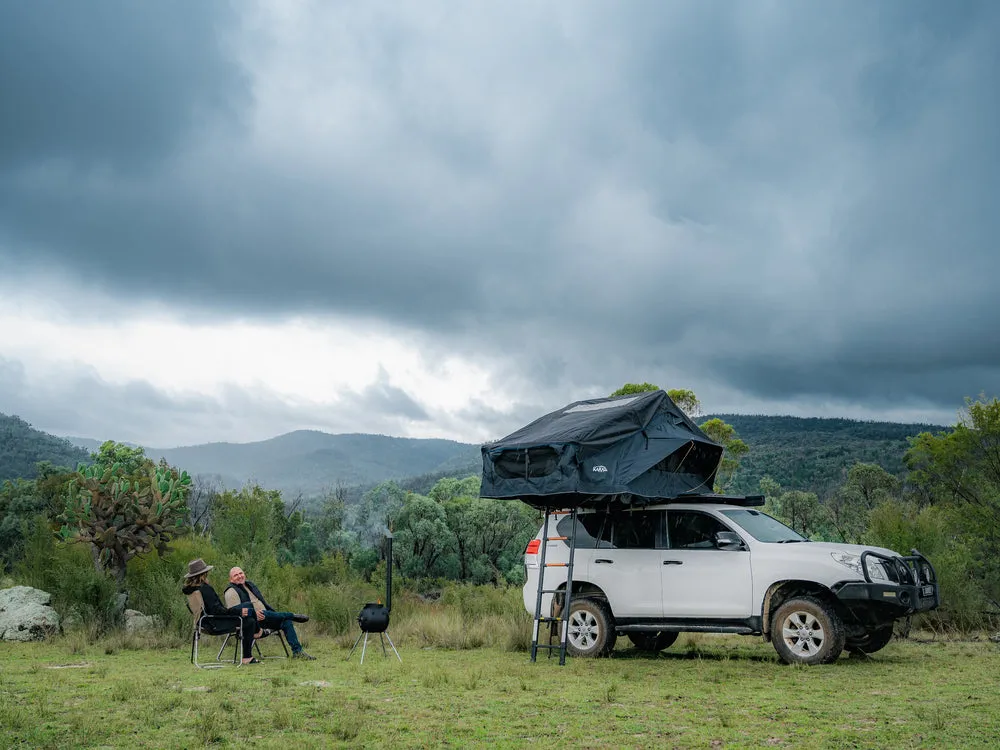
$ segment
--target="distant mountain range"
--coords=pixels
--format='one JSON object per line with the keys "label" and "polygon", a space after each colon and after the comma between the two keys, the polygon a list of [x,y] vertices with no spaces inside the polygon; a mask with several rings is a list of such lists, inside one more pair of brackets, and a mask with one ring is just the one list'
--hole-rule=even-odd
{"label": "distant mountain range", "polygon": [[[434,473],[442,475],[465,474],[479,469],[479,446],[449,440],[404,438],[365,434],[331,434],[303,429],[263,441],[247,443],[213,443],[165,449],[146,447],[146,455],[155,460],[163,458],[169,463],[194,475],[214,475],[227,487],[239,487],[251,479],[268,488],[279,489],[288,497],[297,495],[314,496],[338,485],[353,486],[374,484],[390,479],[402,480],[409,477]],[[100,444],[97,440],[70,437],[70,442],[89,451],[96,451]]]}
{"label": "distant mountain range", "polygon": [[[147,448],[145,453],[155,460],[162,458],[193,475],[215,476],[225,487],[238,488],[251,479],[268,488],[281,490],[287,497],[314,497],[341,484],[349,489],[348,497],[357,498],[367,488],[391,478],[412,491],[425,492],[442,476],[466,476],[481,472],[480,446],[447,440],[403,438],[365,434],[330,434],[317,431],[296,431],[264,441],[248,443],[214,443],[165,449]],[[851,465],[860,461],[879,464],[894,475],[904,473],[903,457],[910,437],[924,431],[938,431],[946,428],[935,425],[753,415],[720,414],[699,418],[699,422],[716,415],[732,425],[751,450],[729,488],[731,492],[752,493],[758,491],[761,477],[768,474],[786,488],[812,490],[822,495],[841,483]],[[35,461],[48,460],[58,465],[74,467],[99,447],[100,441],[83,438],[61,439],[36,430],[15,417],[0,416],[0,479],[33,476]]]}

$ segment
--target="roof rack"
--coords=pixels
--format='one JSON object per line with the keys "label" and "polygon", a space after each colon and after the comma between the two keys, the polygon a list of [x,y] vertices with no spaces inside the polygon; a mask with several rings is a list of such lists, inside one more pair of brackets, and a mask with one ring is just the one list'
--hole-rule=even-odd
{"label": "roof rack", "polygon": [[692,503],[697,502],[729,504],[746,507],[759,507],[765,505],[765,499],[764,495],[729,495],[709,493],[707,494],[683,494],[673,498],[664,499],[660,502],[668,503],[673,502],[681,502]]}

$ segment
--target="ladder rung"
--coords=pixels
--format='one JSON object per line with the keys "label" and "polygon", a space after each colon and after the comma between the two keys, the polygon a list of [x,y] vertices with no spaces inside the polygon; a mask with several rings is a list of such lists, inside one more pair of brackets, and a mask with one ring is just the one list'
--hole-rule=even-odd
{"label": "ladder rung", "polygon": [[[566,589],[543,589],[544,570],[539,571],[536,605],[533,630],[531,660],[535,662],[535,654],[538,649],[547,649],[551,652],[557,650],[560,655],[559,665],[565,664],[567,643],[563,640],[568,632],[564,627],[559,642],[553,644],[552,639],[557,636],[556,627],[567,625],[568,619],[561,617],[541,616],[542,594],[568,595]],[[541,550],[541,568],[566,568],[566,588],[572,588],[576,541],[575,534],[559,535],[548,536],[550,518],[566,515],[572,519],[576,519],[576,509],[565,511],[547,509],[542,538],[547,542],[563,541],[569,545],[569,558],[567,562],[545,562],[547,544],[543,544]],[[538,643],[542,623],[550,623],[549,636],[549,643]]]}

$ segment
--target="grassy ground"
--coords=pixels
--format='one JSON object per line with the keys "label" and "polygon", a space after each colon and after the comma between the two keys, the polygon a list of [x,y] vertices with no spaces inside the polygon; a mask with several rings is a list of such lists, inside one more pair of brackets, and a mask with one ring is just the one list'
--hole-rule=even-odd
{"label": "grassy ground", "polygon": [[243,745],[256,748],[321,747],[539,746],[567,742],[572,747],[994,748],[1000,745],[1000,650],[994,643],[894,643],[872,658],[844,657],[828,667],[802,668],[779,665],[770,646],[751,638],[683,635],[671,649],[657,656],[640,655],[624,643],[607,659],[530,662],[526,652],[487,648],[455,651],[421,646],[414,638],[400,637],[401,663],[369,647],[364,664],[346,658],[352,639],[312,637],[307,643],[317,662],[274,660],[259,666],[202,671],[191,666],[183,643],[149,644],[118,637],[92,643],[73,635],[40,644],[0,644],[0,745],[14,747],[180,747]]}

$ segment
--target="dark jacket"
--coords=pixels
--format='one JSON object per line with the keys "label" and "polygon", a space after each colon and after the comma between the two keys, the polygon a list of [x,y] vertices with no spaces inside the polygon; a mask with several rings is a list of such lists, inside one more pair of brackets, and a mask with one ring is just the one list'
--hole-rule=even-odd
{"label": "dark jacket", "polygon": [[252,581],[246,580],[245,585],[230,584],[225,591],[232,589],[238,594],[241,604],[250,605],[250,596],[247,589],[263,604],[265,609],[271,611],[275,611],[273,607],[268,603],[260,591]]}

